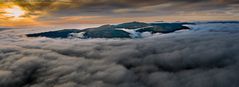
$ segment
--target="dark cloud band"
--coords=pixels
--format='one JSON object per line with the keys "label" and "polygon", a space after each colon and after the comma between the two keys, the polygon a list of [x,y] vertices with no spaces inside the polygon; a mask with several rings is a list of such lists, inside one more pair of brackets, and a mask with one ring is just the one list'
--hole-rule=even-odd
{"label": "dark cloud band", "polygon": [[[119,13],[114,13],[114,10],[123,9],[130,9],[134,11],[128,11],[124,14],[129,14],[133,12],[138,10],[133,10],[133,8],[141,8],[149,6],[158,6],[160,7],[153,10],[155,11],[148,11],[155,15],[162,10],[172,9],[173,12],[184,11],[193,10],[197,11],[198,10],[216,10],[229,7],[232,4],[238,4],[239,2],[238,0],[187,0],[138,0],[56,0],[20,0],[22,1],[16,0],[8,0],[0,2],[13,2],[21,6],[26,9],[30,10],[31,11],[36,11],[49,10],[49,12],[54,14],[67,16],[68,15],[89,15],[93,14],[102,15],[104,14],[115,15]],[[167,3],[172,4],[172,5],[165,8],[161,8],[160,5],[167,4]],[[182,8],[183,6],[183,9],[177,10],[177,8]]]}

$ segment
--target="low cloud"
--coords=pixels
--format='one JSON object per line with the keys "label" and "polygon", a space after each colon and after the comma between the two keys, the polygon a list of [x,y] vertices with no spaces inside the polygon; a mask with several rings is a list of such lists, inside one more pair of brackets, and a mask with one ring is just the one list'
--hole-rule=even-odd
{"label": "low cloud", "polygon": [[[216,25],[205,25],[194,26],[195,30],[171,33],[171,34],[156,35],[148,38],[131,40],[129,39],[91,39],[87,40],[75,39],[60,39],[38,38],[28,38],[21,36],[15,30],[2,31],[0,37],[0,86],[3,87],[80,87],[157,87],[231,87],[238,86],[239,74],[238,66],[239,67],[238,57],[239,45],[239,32],[229,32],[232,31],[238,31],[231,26],[239,26],[236,24],[220,24]],[[219,28],[223,29],[221,32]]]}

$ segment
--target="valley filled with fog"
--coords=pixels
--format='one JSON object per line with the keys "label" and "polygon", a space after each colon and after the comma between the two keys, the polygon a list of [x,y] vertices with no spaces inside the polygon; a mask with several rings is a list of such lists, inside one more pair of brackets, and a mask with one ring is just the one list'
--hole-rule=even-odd
{"label": "valley filled with fog", "polygon": [[[95,36],[87,36],[88,38],[50,38],[42,36],[38,37],[36,35],[33,37],[28,37],[27,34],[42,33],[33,29],[6,29],[0,30],[0,87],[235,87],[239,86],[239,52],[239,23],[209,23],[211,22],[202,23],[198,22],[193,24],[184,24],[183,28],[187,27],[191,29],[174,30],[166,33],[158,30],[142,34],[140,32],[140,38],[133,38],[130,36],[134,35],[135,31],[128,31],[124,32],[127,38],[103,38],[99,38]],[[119,28],[121,27],[107,26],[111,28]],[[83,32],[93,32],[87,30]],[[110,37],[106,35],[101,37]]]}

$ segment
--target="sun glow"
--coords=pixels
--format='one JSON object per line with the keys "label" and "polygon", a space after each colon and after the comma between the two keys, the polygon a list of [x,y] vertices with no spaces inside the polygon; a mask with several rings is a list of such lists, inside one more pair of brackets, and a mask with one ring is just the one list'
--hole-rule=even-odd
{"label": "sun glow", "polygon": [[8,17],[12,17],[13,18],[18,19],[26,13],[23,9],[18,6],[12,6],[14,7],[4,9],[5,13],[4,15]]}

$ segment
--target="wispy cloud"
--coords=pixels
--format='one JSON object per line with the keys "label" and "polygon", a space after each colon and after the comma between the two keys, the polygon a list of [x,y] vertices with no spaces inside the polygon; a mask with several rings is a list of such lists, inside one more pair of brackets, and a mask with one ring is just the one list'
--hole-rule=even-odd
{"label": "wispy cloud", "polygon": [[[95,15],[96,16],[102,16],[110,18],[114,18],[117,17],[121,18],[142,17],[149,17],[156,16],[160,17],[165,16],[175,16],[180,15],[191,16],[195,16],[202,17],[206,15],[211,17],[218,16],[222,16],[217,19],[226,20],[230,20],[226,17],[231,16],[237,16],[233,19],[238,20],[238,15],[237,8],[239,4],[238,0],[182,0],[146,0],[148,1],[142,0],[39,0],[21,0],[23,1],[15,0],[10,0],[4,1],[2,0],[0,4],[2,8],[7,8],[9,3],[12,5],[17,5],[24,9],[27,13],[24,16],[25,18],[34,17],[34,20],[43,20],[40,22],[52,20],[63,21],[65,20],[59,20],[63,17],[73,17],[78,16],[82,17],[87,16],[87,17],[92,16],[93,19]],[[6,19],[6,17],[2,16],[4,17],[0,19]],[[195,18],[195,20],[200,20],[200,18],[198,19]],[[208,16],[208,20],[212,20],[209,18]],[[84,23],[84,21],[78,20]],[[95,20],[98,21],[100,20]],[[90,22],[85,22],[88,23]]]}

